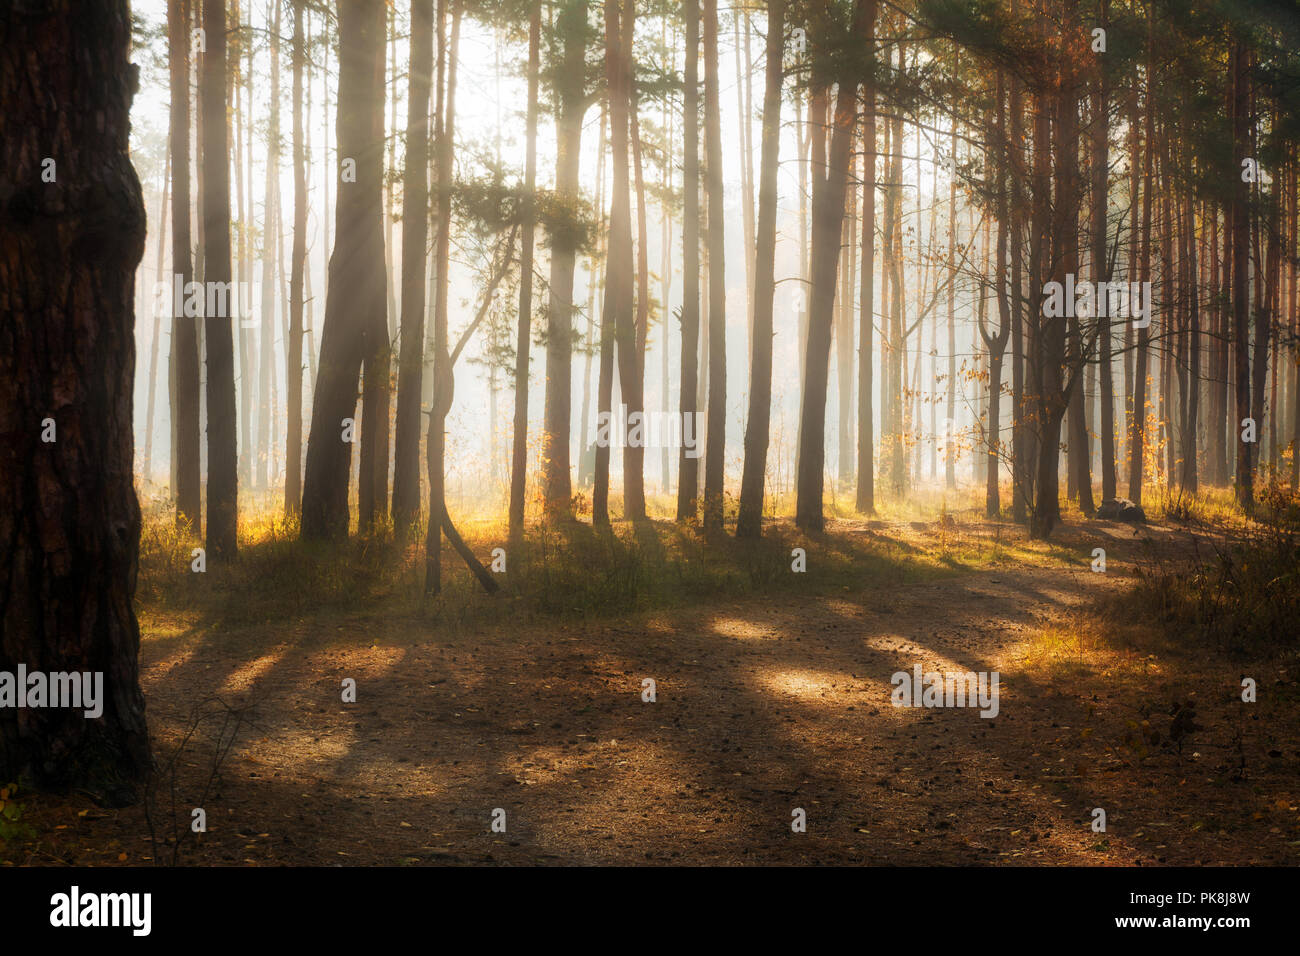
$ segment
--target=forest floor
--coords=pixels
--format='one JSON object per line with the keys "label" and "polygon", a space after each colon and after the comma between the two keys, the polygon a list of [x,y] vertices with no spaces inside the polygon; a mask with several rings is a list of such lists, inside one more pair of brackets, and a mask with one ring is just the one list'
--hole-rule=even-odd
{"label": "forest floor", "polygon": [[[0,850],[7,863],[106,865],[169,863],[180,834],[180,863],[224,865],[619,864],[1300,864],[1300,689],[1294,655],[1252,652],[1173,637],[1156,625],[1136,584],[1177,570],[1224,531],[1155,518],[1142,527],[1070,516],[1046,546],[973,510],[830,522],[825,535],[806,538],[778,523],[757,559],[747,545],[707,546],[664,521],[622,531],[634,550],[609,551],[610,576],[579,568],[576,578],[540,577],[535,543],[529,573],[495,597],[474,594],[468,574],[447,555],[448,593],[432,601],[416,596],[422,559],[417,548],[349,552],[353,577],[300,572],[299,593],[288,601],[275,570],[311,562],[283,540],[251,570],[188,575],[186,544],[173,542],[170,571],[147,540],[140,595],[142,680],[161,775],[147,805],[109,811],[80,796],[25,795],[33,837]],[[990,720],[974,708],[894,708],[890,677],[919,663],[927,670],[1000,673],[999,714]],[[577,578],[600,579],[612,590],[578,607],[562,607]],[[367,573],[394,550],[408,570],[394,579]],[[491,534],[471,527],[467,536],[482,557],[492,549]],[[790,547],[806,548],[808,571],[790,571]],[[1259,702],[1241,702],[1242,676],[1256,678]],[[207,833],[189,833],[192,807],[205,809]],[[356,680],[356,703],[341,702],[343,679]],[[1092,571],[1095,547],[1106,549],[1106,573]],[[792,832],[794,809],[806,811],[807,832]],[[1094,808],[1105,810],[1106,832],[1093,832]],[[643,702],[643,679],[655,681],[655,702]],[[496,809],[505,810],[505,833],[491,830]],[[715,588],[699,566],[726,577]],[[1172,712],[1190,703],[1195,720]]]}

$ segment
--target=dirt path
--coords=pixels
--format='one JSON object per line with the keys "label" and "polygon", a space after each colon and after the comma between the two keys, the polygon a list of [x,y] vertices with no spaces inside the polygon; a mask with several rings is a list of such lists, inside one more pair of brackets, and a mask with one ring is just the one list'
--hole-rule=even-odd
{"label": "dirt path", "polygon": [[[186,862],[239,864],[628,863],[1115,864],[1297,862],[1296,741],[1281,745],[1258,727],[1239,748],[1250,772],[1231,780],[1240,704],[1233,697],[1237,674],[1191,676],[1108,647],[1052,647],[1043,637],[1124,575],[1056,565],[1012,565],[837,597],[774,598],[652,614],[636,619],[463,633],[450,639],[408,624],[381,630],[371,620],[269,633],[145,637],[142,679],[156,733],[173,740],[192,704],[213,693],[255,706],[255,727],[243,733],[206,802],[208,832],[186,852]],[[139,809],[74,816],[72,806],[47,811],[68,829],[41,851],[53,858],[140,863],[152,854]],[[895,708],[890,676],[918,664],[926,670],[1000,672],[999,715],[989,720],[971,708]],[[1197,685],[1200,731],[1178,751],[1132,744],[1133,729],[1168,722],[1169,686]],[[196,792],[205,769],[201,758],[182,770],[183,792]],[[343,678],[357,680],[357,703],[339,702]],[[1107,833],[1090,829],[1096,806],[1107,810]],[[494,809],[505,810],[506,833],[490,832]],[[806,811],[807,832],[791,832],[794,809]],[[655,681],[656,702],[641,700],[645,678]],[[1105,525],[1101,534],[1132,537],[1127,528]],[[901,527],[863,533],[905,534]]]}

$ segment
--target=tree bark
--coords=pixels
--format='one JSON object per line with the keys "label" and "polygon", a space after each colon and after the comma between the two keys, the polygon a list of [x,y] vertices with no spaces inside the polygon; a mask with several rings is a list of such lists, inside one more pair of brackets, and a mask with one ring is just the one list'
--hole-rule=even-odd
{"label": "tree bark", "polygon": [[223,284],[229,290],[224,309],[205,309],[204,334],[207,356],[206,404],[208,428],[207,557],[215,561],[234,559],[237,549],[238,488],[237,427],[232,317],[237,311],[230,306],[232,300],[228,132],[226,102],[226,20],[223,0],[203,0],[203,23],[206,44],[200,89],[203,144],[202,165],[203,195],[202,214],[203,276],[209,291]]}
{"label": "tree bark", "polygon": [[[128,62],[131,34],[128,6],[123,0],[87,5],[63,0],[0,15],[0,193],[0,279],[6,320],[0,324],[0,430],[7,438],[0,450],[0,671],[102,672],[102,714],[88,719],[81,708],[0,708],[0,777],[58,791],[78,787],[111,807],[133,803],[151,762],[138,667],[139,631],[133,607],[141,519],[133,484],[134,282],[146,238],[142,191],[129,157],[129,109],[138,84],[138,68]],[[53,181],[45,182],[46,158],[55,161]]]}
{"label": "tree bark", "polygon": [[875,208],[877,145],[876,85],[875,70],[875,19],[868,24],[867,46],[869,58],[868,72],[863,87],[864,131],[864,176],[862,210],[862,257],[860,281],[859,324],[859,355],[856,510],[866,514],[874,514],[874,428],[872,402],[875,277]]}
{"label": "tree bark", "polygon": [[761,154],[753,302],[753,332],[751,336],[750,388],[745,439],[745,451],[736,535],[738,539],[760,537],[770,428],[777,201],[777,178],[779,165],[780,113],[783,79],[784,26],[785,0],[768,0],[767,22],[766,77],[760,147]]}
{"label": "tree bark", "polygon": [[717,0],[704,0],[706,186],[708,204],[707,233],[709,264],[708,292],[709,310],[708,407],[707,411],[703,524],[706,533],[720,533],[723,528],[723,504],[726,418],[726,346],[724,208],[720,110]]}
{"label": "tree bark", "polygon": [[400,339],[397,408],[394,435],[394,472],[391,511],[395,533],[404,538],[419,509],[419,456],[424,357],[426,257],[429,216],[428,188],[429,134],[429,110],[433,63],[433,0],[411,0],[410,73],[403,194]]}
{"label": "tree bark", "polygon": [[523,229],[522,238],[519,310],[517,322],[513,433],[510,500],[508,518],[510,535],[515,537],[522,532],[525,506],[528,418],[528,387],[530,354],[535,226],[536,147],[538,118],[538,91],[540,67],[540,35],[541,1],[536,0],[531,4],[529,32],[528,89]]}
{"label": "tree bark", "polygon": [[[171,102],[170,108],[172,167],[172,284],[179,278],[183,288],[194,279],[191,256],[190,135],[190,52],[188,0],[168,0],[168,17]],[[200,378],[197,321],[171,302],[173,326],[172,349],[175,377],[174,432],[176,467],[175,491],[177,527],[188,527],[196,535],[201,534],[200,411]]]}
{"label": "tree bark", "polygon": [[683,174],[684,207],[682,236],[683,246],[683,302],[681,310],[681,376],[679,386],[679,411],[683,435],[689,427],[697,444],[692,450],[683,441],[679,458],[678,491],[676,517],[679,522],[695,517],[699,490],[699,433],[695,427],[699,373],[698,362],[700,326],[699,153],[698,102],[699,0],[684,0],[685,33],[683,115]]}
{"label": "tree bark", "polygon": [[[857,89],[862,77],[840,75],[830,147],[824,174],[813,168],[811,291],[808,338],[801,415],[796,514],[796,523],[805,530],[820,531],[824,528],[823,501],[824,437],[831,336],[841,228],[850,153],[857,114]],[[876,0],[855,0],[852,33],[859,41],[869,36],[876,12]]]}
{"label": "tree bark", "polygon": [[[572,515],[570,457],[573,327],[573,285],[577,243],[573,228],[553,227],[551,239],[550,297],[547,324],[546,384],[542,457],[544,511],[550,519]],[[557,14],[556,31],[563,40],[563,56],[557,73],[559,110],[556,122],[557,150],[555,188],[557,201],[564,206],[576,205],[579,195],[579,167],[585,87],[585,46],[588,0],[566,0]]]}
{"label": "tree bark", "polygon": [[[336,181],[335,245],[330,260],[326,305],[303,488],[302,535],[307,538],[344,538],[349,530],[349,494],[352,445],[345,436],[354,433],[358,383],[368,330],[385,323],[386,295],[384,286],[382,189],[385,4],[380,0],[339,0],[339,78],[337,104],[338,177]],[[351,161],[355,162],[355,182],[351,179]]]}
{"label": "tree bark", "polygon": [[301,507],[302,464],[303,343],[304,277],[306,263],[307,176],[303,121],[304,19],[306,15],[303,0],[293,0],[294,30],[292,45],[294,216],[291,256],[289,334],[285,344],[286,358],[286,396],[287,418],[285,495],[286,515],[298,515]]}

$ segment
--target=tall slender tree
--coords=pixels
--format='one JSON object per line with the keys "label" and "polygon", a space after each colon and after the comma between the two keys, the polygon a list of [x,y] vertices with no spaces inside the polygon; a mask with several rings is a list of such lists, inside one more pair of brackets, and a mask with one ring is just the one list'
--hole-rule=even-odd
{"label": "tall slender tree", "polygon": [[745,451],[736,535],[739,539],[760,537],[770,434],[777,202],[782,88],[784,76],[783,68],[785,0],[767,0],[766,78],[760,146],[760,165],[753,303],[753,330],[751,340],[749,408],[745,433]]}
{"label": "tall slender tree", "polygon": [[535,0],[530,4],[525,170],[523,190],[523,217],[519,309],[517,320],[514,408],[510,497],[508,517],[511,535],[522,533],[525,505],[528,423],[528,384],[529,376],[536,210],[535,196],[540,58],[541,1]]}
{"label": "tall slender tree", "polygon": [[703,504],[703,524],[706,532],[721,532],[723,525],[723,505],[726,417],[726,339],[724,207],[721,130],[717,0],[704,0],[703,34],[705,66],[706,195],[708,200],[707,235],[709,263],[708,292],[708,395],[705,460],[705,484]]}
{"label": "tall slender tree", "polygon": [[[684,203],[682,237],[683,247],[683,301],[681,309],[681,342],[679,414],[683,435],[689,428],[696,443],[700,437],[696,427],[700,320],[699,151],[699,93],[698,70],[700,14],[698,0],[684,0],[685,38],[683,96],[683,177]],[[679,459],[678,486],[676,517],[679,522],[695,517],[698,504],[699,447],[691,448],[683,441]]]}
{"label": "tall slender tree", "polygon": [[430,130],[429,118],[433,65],[433,0],[412,0],[406,139],[403,189],[400,339],[397,406],[394,433],[394,470],[391,510],[395,533],[405,536],[419,509],[420,479],[419,474],[420,422],[423,388],[426,294],[426,256],[429,216],[428,177]]}
{"label": "tall slender tree", "polygon": [[206,295],[204,328],[207,362],[206,398],[207,420],[207,555],[214,561],[233,559],[237,550],[238,496],[237,423],[233,341],[231,317],[236,311],[232,305],[229,163],[226,87],[226,13],[224,0],[203,0],[203,26],[206,48],[201,64],[200,111],[203,131],[202,176],[203,186],[202,219],[203,276],[208,290],[225,290],[225,295]]}
{"label": "tall slender tree", "polygon": [[[177,524],[190,527],[195,534],[201,533],[200,412],[200,377],[197,320],[169,297],[172,320],[172,361],[175,374],[174,431],[176,474],[174,490]],[[172,172],[172,286],[178,278],[183,288],[194,279],[191,254],[190,133],[190,37],[188,27],[190,16],[188,0],[168,0],[168,24],[171,104],[170,109]]]}

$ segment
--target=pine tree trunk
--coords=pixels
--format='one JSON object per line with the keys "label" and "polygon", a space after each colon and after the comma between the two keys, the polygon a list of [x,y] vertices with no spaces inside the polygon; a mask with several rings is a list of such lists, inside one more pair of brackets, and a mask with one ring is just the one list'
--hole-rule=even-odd
{"label": "pine tree trunk", "polygon": [[738,539],[760,537],[770,430],[773,352],[773,323],[775,280],[775,256],[780,130],[780,112],[783,78],[783,41],[785,0],[769,0],[767,14],[766,80],[760,148],[761,158],[753,304],[753,333],[751,337],[751,378],[745,438],[745,451],[736,535]]}
{"label": "pine tree trunk", "polygon": [[691,429],[696,445],[690,449],[683,440],[679,461],[676,520],[685,521],[695,517],[699,492],[699,433],[695,427],[699,376],[698,358],[700,342],[699,142],[698,111],[699,0],[684,0],[685,33],[683,115],[683,181],[684,203],[682,238],[683,246],[683,302],[681,310],[681,374],[679,386],[679,410],[682,432]]}
{"label": "pine tree trunk", "polygon": [[[372,309],[366,309],[363,329],[362,413],[358,487],[359,530],[370,530],[389,510],[388,484],[390,451],[391,369],[390,320],[393,293],[389,256],[391,241],[391,189],[387,189],[388,206],[384,209],[381,197],[381,223],[387,221],[377,240],[379,262],[383,272],[384,293]],[[368,148],[378,150],[381,180],[386,180],[383,171],[385,128],[383,119],[386,89],[384,67],[386,60],[381,36],[379,62],[378,93],[371,108],[377,113],[377,137]]]}
{"label": "pine tree trunk", "polygon": [[[546,382],[542,459],[544,512],[553,519],[572,515],[570,455],[573,330],[573,293],[576,243],[564,230],[555,230],[551,236],[550,300],[548,308]],[[557,34],[563,38],[563,56],[557,76],[559,110],[556,122],[557,148],[555,182],[556,199],[562,204],[576,202],[579,194],[579,163],[584,110],[585,40],[587,25],[587,0],[567,0],[556,15]]]}
{"label": "pine tree trunk", "polygon": [[538,92],[540,65],[540,33],[541,1],[535,0],[531,5],[529,29],[528,91],[524,197],[525,207],[522,236],[519,312],[517,319],[516,354],[509,524],[510,535],[517,536],[522,532],[524,519],[527,455],[528,413],[528,388],[531,332],[535,221],[534,195],[536,179],[536,148],[538,117]]}
{"label": "pine tree trunk", "polygon": [[[440,0],[436,21],[439,67],[439,97],[442,113],[437,119],[437,146],[436,167],[438,232],[435,253],[436,284],[433,317],[433,350],[434,375],[432,405],[426,443],[426,457],[429,485],[429,515],[426,539],[425,594],[436,594],[441,592],[441,538],[444,529],[450,529],[448,535],[454,547],[459,547],[448,517],[445,492],[445,422],[452,402],[454,387],[448,344],[448,316],[451,209],[454,168],[455,105],[458,68],[458,51],[462,10],[459,0]],[[449,41],[446,34],[448,6],[451,14],[451,31]]]}
{"label": "pine tree trunk", "polygon": [[[1251,375],[1249,345],[1249,243],[1250,229],[1248,184],[1238,176],[1233,184],[1229,208],[1231,252],[1231,300],[1235,369],[1236,421],[1230,423],[1229,434],[1236,444],[1236,498],[1241,507],[1248,509],[1254,505],[1254,445],[1241,439],[1246,419],[1251,417]],[[1230,65],[1233,88],[1231,122],[1237,151],[1242,152],[1248,146],[1249,124],[1248,108],[1249,88],[1248,64],[1244,41],[1235,40]],[[1258,437],[1258,419],[1255,432]]]}
{"label": "pine tree trunk", "polygon": [[162,329],[161,319],[164,311],[170,313],[173,284],[164,273],[167,230],[167,210],[169,198],[171,152],[170,147],[165,160],[160,202],[156,219],[159,229],[156,247],[155,291],[162,290],[161,298],[155,294],[149,296],[150,309],[153,313],[153,325],[150,340],[150,354],[147,379],[147,393],[142,478],[152,484],[152,453],[155,418],[158,356]]}
{"label": "pine tree trunk", "polygon": [[419,462],[424,356],[426,294],[426,251],[428,235],[428,208],[429,110],[433,65],[433,0],[411,0],[410,71],[403,192],[400,342],[392,504],[391,512],[396,535],[404,537],[420,508]]}
{"label": "pine tree trunk", "polygon": [[[844,216],[849,160],[857,114],[857,88],[860,77],[840,76],[832,134],[824,173],[813,168],[812,241],[810,269],[811,295],[801,417],[796,510],[796,523],[805,530],[820,531],[824,528],[823,499],[824,439],[831,338],[842,220]],[[875,21],[876,0],[855,0],[851,35],[859,43],[870,34],[868,25]]]}
{"label": "pine tree trunk", "polygon": [[0,454],[0,671],[102,672],[102,714],[90,719],[76,708],[0,708],[0,780],[30,779],[39,788],[85,790],[102,803],[119,807],[134,801],[151,761],[138,668],[139,631],[133,607],[141,518],[133,484],[134,287],[145,244],[145,212],[141,188],[129,156],[129,109],[138,84],[138,68],[128,62],[132,30],[126,2],[79,4],[62,0],[20,12],[0,11],[0,161],[7,201],[0,209],[0,284],[7,304],[0,330],[0,428],[6,437]]}
{"label": "pine tree trunk", "polygon": [[225,309],[205,310],[204,332],[207,354],[206,396],[208,449],[207,514],[207,557],[212,560],[233,559],[237,550],[238,485],[237,470],[237,424],[232,317],[238,311],[232,307],[229,165],[225,75],[226,71],[226,21],[223,0],[203,0],[203,21],[207,48],[203,58],[200,89],[203,150],[201,160],[204,197],[202,212],[203,277],[209,290],[223,285],[229,289]]}
{"label": "pine tree trunk", "polygon": [[856,511],[866,514],[874,514],[874,428],[872,403],[875,278],[875,206],[877,147],[876,89],[874,72],[875,58],[875,17],[868,23],[866,43],[870,63],[863,89],[864,129],[864,173],[861,234],[862,254],[858,331],[859,355],[858,359],[857,456]]}
{"label": "pine tree trunk", "polygon": [[[173,407],[176,472],[173,491],[177,507],[177,526],[189,527],[195,535],[201,534],[200,412],[200,380],[197,319],[176,308],[173,300],[169,308],[172,318],[172,360],[175,382],[175,400]],[[188,0],[168,0],[171,103],[170,107],[172,170],[172,283],[179,281],[183,287],[194,279],[191,256],[190,135],[190,53]]]}
{"label": "pine tree trunk", "polygon": [[726,348],[724,208],[720,110],[717,0],[705,0],[704,13],[706,184],[706,195],[708,200],[707,235],[709,262],[708,296],[709,300],[708,323],[709,327],[708,392],[705,461],[705,484],[703,504],[703,522],[706,533],[720,533],[723,528],[723,504],[726,416]]}
{"label": "pine tree trunk", "polygon": [[[1129,445],[1130,453],[1129,499],[1141,505],[1144,474],[1149,328],[1147,324],[1137,330],[1137,342],[1134,365]],[[1154,56],[1153,48],[1153,12],[1148,8],[1148,44],[1145,129],[1142,174],[1142,212],[1140,268],[1140,282],[1151,281],[1150,261],[1151,255],[1151,227],[1153,200],[1154,111],[1152,107],[1151,69]]]}
{"label": "pine tree trunk", "polygon": [[272,432],[272,375],[274,363],[274,334],[276,272],[275,235],[278,218],[279,142],[279,51],[280,5],[275,3],[275,15],[267,19],[270,30],[270,81],[271,91],[267,143],[262,250],[261,324],[259,340],[258,381],[257,440],[254,474],[255,488],[265,491],[269,486]]}
{"label": "pine tree trunk", "polygon": [[335,212],[335,244],[331,257],[317,382],[307,450],[302,507],[302,536],[317,539],[346,537],[349,529],[349,494],[352,446],[347,437],[356,433],[357,388],[368,330],[385,323],[386,296],[384,286],[382,200],[385,4],[380,0],[339,0],[339,80],[337,102],[338,173]]}
{"label": "pine tree trunk", "polygon": [[[1107,238],[1107,214],[1109,155],[1109,98],[1108,71],[1102,63],[1103,55],[1099,54],[1094,80],[1091,164],[1092,179],[1091,256],[1094,283],[1110,282],[1111,274]],[[1112,318],[1108,316],[1098,317],[1099,335],[1097,352],[1099,361],[1101,472],[1103,501],[1117,496],[1112,338]],[[1100,0],[1099,28],[1106,29],[1109,25],[1109,0]]]}

